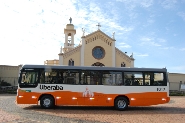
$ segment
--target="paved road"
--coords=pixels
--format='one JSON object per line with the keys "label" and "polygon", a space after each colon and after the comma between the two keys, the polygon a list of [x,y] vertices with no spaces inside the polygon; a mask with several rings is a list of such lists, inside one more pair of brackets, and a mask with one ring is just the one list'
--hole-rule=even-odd
{"label": "paved road", "polygon": [[119,111],[112,109],[114,108],[100,107],[69,107],[61,106],[51,110],[41,109],[40,106],[34,105],[16,105],[14,101],[15,101],[15,95],[11,95],[11,96],[6,95],[4,96],[0,95],[0,123],[150,123],[183,123],[185,120],[185,97],[171,97],[171,99],[170,103],[161,105],[146,107],[131,107],[126,111]]}

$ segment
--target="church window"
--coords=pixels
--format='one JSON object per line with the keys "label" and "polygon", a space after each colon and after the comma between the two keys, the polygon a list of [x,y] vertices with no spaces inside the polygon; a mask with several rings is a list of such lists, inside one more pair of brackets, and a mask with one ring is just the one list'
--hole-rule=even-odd
{"label": "church window", "polygon": [[105,65],[99,62],[95,62],[97,63],[92,64],[92,66],[101,66],[101,67],[105,66]]}
{"label": "church window", "polygon": [[71,39],[71,33],[69,33],[68,36],[68,46],[70,46],[69,42],[70,44],[71,42],[72,37]]}
{"label": "church window", "polygon": [[121,64],[121,67],[126,67],[126,65],[123,61]]}
{"label": "church window", "polygon": [[69,66],[74,66],[74,60],[70,59],[68,63]]}
{"label": "church window", "polygon": [[95,46],[92,50],[92,54],[95,59],[102,59],[105,55],[105,51],[102,47],[98,46],[96,48]]}

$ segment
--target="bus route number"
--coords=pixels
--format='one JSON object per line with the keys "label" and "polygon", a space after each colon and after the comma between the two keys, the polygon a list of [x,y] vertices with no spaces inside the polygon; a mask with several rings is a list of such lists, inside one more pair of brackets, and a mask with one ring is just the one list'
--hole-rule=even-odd
{"label": "bus route number", "polygon": [[157,91],[165,91],[165,88],[157,88]]}

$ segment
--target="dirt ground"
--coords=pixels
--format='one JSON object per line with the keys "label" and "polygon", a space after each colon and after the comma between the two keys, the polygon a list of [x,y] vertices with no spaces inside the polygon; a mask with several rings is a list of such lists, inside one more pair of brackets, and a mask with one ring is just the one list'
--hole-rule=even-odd
{"label": "dirt ground", "polygon": [[[171,97],[171,101],[167,104],[158,105],[154,106],[142,107],[130,107],[125,111],[118,111],[111,107],[83,107],[61,106],[57,107],[54,109],[47,110],[45,109],[41,109],[40,106],[34,105],[18,105],[14,104],[17,109],[15,109],[23,112],[21,113],[9,112],[8,109],[0,107],[0,122],[6,122],[15,121],[19,119],[24,118],[24,114],[23,116],[22,113],[32,112],[32,115],[26,115],[30,121],[45,122],[51,123],[53,122],[64,123],[62,122],[77,123],[96,123],[94,122],[103,123],[183,123],[185,120],[185,97]],[[34,116],[35,115],[39,116],[39,119]],[[11,96],[10,96],[9,98],[16,98]],[[45,119],[44,116],[48,116]],[[1,102],[2,98],[0,98]],[[5,96],[4,99],[2,100],[5,100]],[[66,119],[64,120],[61,119]]]}

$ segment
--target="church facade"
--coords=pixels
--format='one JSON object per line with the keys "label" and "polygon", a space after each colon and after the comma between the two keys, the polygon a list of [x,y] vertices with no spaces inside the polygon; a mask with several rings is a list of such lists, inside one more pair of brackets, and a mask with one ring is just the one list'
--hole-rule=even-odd
{"label": "church facade", "polygon": [[116,67],[134,67],[134,61],[133,54],[130,56],[123,52],[117,48],[115,46],[116,41],[114,37],[114,33],[113,32],[113,37],[111,37],[106,34],[99,29],[100,25],[98,23],[98,29],[95,31],[87,35],[85,35],[85,31],[82,27],[83,34],[79,45],[75,47],[74,44],[75,43],[74,38],[76,31],[73,24],[69,23],[71,24],[67,24],[65,30],[64,28],[65,40],[64,46],[62,49],[62,46],[59,55],[59,65],[79,66],[97,66]]}

